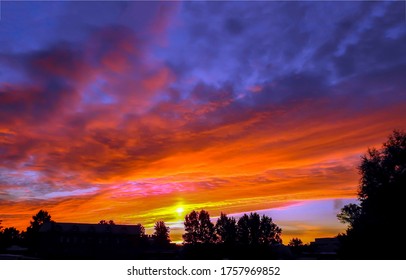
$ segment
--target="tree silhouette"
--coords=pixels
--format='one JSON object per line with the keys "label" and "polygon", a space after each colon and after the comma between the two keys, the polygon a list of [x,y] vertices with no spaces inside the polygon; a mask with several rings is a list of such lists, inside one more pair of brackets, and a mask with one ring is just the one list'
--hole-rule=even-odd
{"label": "tree silhouette", "polygon": [[303,243],[301,239],[299,238],[292,238],[289,242],[288,246],[293,247],[298,247],[303,246]]}
{"label": "tree silhouette", "polygon": [[154,232],[153,237],[156,243],[160,245],[162,245],[169,244],[170,242],[169,234],[170,230],[169,227],[166,226],[164,221],[157,221],[154,227]]}
{"label": "tree silhouette", "polygon": [[250,241],[249,221],[249,216],[246,214],[245,214],[241,217],[240,217],[237,223],[237,238],[239,243],[243,244],[248,245]]}
{"label": "tree silhouette", "polygon": [[201,241],[203,243],[213,243],[216,239],[216,237],[214,231],[214,224],[211,222],[209,213],[205,210],[201,210],[199,214],[200,231]]}
{"label": "tree silhouette", "polygon": [[139,234],[135,237],[140,238],[144,238],[146,236],[145,232],[145,228],[142,224],[139,223],[135,225],[138,226],[140,229],[140,231]]}
{"label": "tree silhouette", "polygon": [[210,220],[210,216],[208,212],[202,209],[200,212],[193,211],[189,214],[185,216],[185,220],[184,224],[185,228],[185,234],[183,234],[184,243],[186,244],[213,243],[216,239],[214,231],[214,225]]}
{"label": "tree silhouette", "polygon": [[358,259],[378,259],[393,258],[398,255],[396,252],[404,252],[406,245],[400,242],[395,248],[385,242],[389,233],[392,240],[403,240],[404,236],[404,231],[393,228],[401,222],[404,218],[404,198],[406,194],[406,133],[399,131],[394,131],[383,145],[382,149],[369,149],[366,154],[362,157],[359,169],[361,177],[358,193],[359,206],[353,205],[346,205],[338,216],[339,220],[349,224],[346,234],[340,236],[341,244],[342,244],[340,253],[343,258]]}
{"label": "tree silhouette", "polygon": [[261,217],[255,212],[249,215],[245,214],[239,219],[237,225],[237,229],[238,241],[243,244],[249,245],[253,245],[262,244],[267,245],[282,242],[281,238],[281,234],[282,230],[274,223],[271,218],[265,215]]}
{"label": "tree silhouette", "polygon": [[254,212],[255,213],[250,213],[249,218],[248,224],[249,226],[249,244],[254,245],[258,244],[260,243],[261,233],[260,227],[261,223],[261,221],[260,217],[258,213]]}
{"label": "tree silhouette", "polygon": [[105,225],[115,225],[115,222],[112,220],[107,221],[105,220],[100,220],[98,224]]}
{"label": "tree silhouette", "polygon": [[282,229],[277,226],[269,216],[263,215],[260,222],[260,233],[261,231],[260,238],[260,243],[263,244],[271,244],[282,243],[281,235],[282,233]]}
{"label": "tree silhouette", "polygon": [[19,243],[20,239],[20,232],[14,227],[8,227],[1,231],[0,232],[0,247],[6,248],[6,247]]}
{"label": "tree silhouette", "polygon": [[29,226],[24,234],[24,239],[27,246],[35,249],[36,246],[38,246],[38,238],[39,238],[38,234],[41,227],[44,223],[49,222],[53,222],[51,218],[51,216],[48,212],[44,210],[40,210],[36,215],[32,216],[32,220],[30,222],[30,226]]}
{"label": "tree silhouette", "polygon": [[354,224],[360,217],[362,212],[362,208],[359,205],[351,203],[351,204],[346,205],[342,208],[340,213],[336,215],[338,216],[337,217],[341,223],[348,223],[351,228],[352,228]]}
{"label": "tree silhouette", "polygon": [[185,225],[185,234],[183,234],[184,243],[189,244],[194,244],[198,243],[199,239],[199,226],[200,226],[198,218],[198,212],[197,212],[193,210],[192,212],[185,216],[184,227]]}
{"label": "tree silhouette", "polygon": [[236,221],[233,217],[229,218],[226,214],[222,213],[221,214],[215,225],[215,231],[218,237],[218,241],[222,243],[228,244],[232,244],[236,242],[237,234],[237,228]]}
{"label": "tree silhouette", "polygon": [[[30,229],[35,232],[38,232],[41,226],[46,222],[51,222],[51,216],[47,211],[41,210],[36,214],[37,215],[32,216],[33,221],[30,221]],[[27,229],[28,231],[28,228]]]}

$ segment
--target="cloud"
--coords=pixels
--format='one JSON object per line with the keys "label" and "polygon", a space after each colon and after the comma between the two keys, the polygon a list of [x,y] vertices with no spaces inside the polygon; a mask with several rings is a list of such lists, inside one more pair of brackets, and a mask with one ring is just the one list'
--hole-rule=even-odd
{"label": "cloud", "polygon": [[[22,226],[41,208],[45,208],[60,221],[96,222],[103,218],[125,223],[141,222],[151,225],[159,218],[173,223],[180,219],[174,207],[181,205],[186,211],[205,208],[214,216],[225,210],[231,213],[284,207],[297,200],[340,199],[355,196],[359,176],[356,169],[361,155],[368,147],[380,145],[393,128],[404,128],[405,92],[403,78],[406,74],[401,47],[405,36],[397,10],[399,3],[287,3],[277,2],[233,3],[223,2],[170,4],[150,3],[64,3],[58,5],[16,4],[11,5],[57,12],[48,19],[43,15],[38,18],[41,37],[27,36],[30,47],[14,48],[10,45],[0,48],[0,198],[0,213],[8,212],[8,218]],[[14,30],[7,15],[0,29],[13,42],[21,42],[9,34]],[[35,15],[26,10],[27,21],[21,20],[15,30],[23,30]],[[291,231],[302,232],[307,229],[304,223]],[[76,15],[76,21],[67,21]],[[321,225],[313,229],[319,232]]]}
{"label": "cloud", "polygon": [[42,197],[40,198],[45,199],[51,199],[63,197],[70,197],[81,196],[94,193],[97,192],[98,188],[94,187],[90,187],[92,188],[82,189],[78,189],[70,191],[53,192],[49,193]]}

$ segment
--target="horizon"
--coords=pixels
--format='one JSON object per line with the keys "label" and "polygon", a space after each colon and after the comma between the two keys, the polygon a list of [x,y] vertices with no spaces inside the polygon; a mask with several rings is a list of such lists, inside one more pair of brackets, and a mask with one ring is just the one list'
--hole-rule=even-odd
{"label": "horizon", "polygon": [[368,148],[379,148],[393,130],[406,128],[406,87],[403,80],[406,72],[406,27],[404,23],[405,2],[67,2],[2,2],[0,25],[0,217],[3,226],[25,230],[32,216],[42,209],[48,211],[55,222],[97,223],[101,220],[113,220],[117,224],[142,224],[149,232],[156,221],[166,221],[176,242],[182,234],[184,216],[193,210],[207,210],[214,220],[222,212],[234,217],[251,212],[266,213],[281,229],[284,245],[293,237],[301,238],[305,244],[319,237],[333,237],[347,229],[336,217],[343,205],[356,201],[359,177],[357,168]]}
{"label": "horizon", "polygon": [[[241,216],[255,212],[261,216],[264,215],[271,217],[276,224],[282,228],[282,236],[283,244],[287,245],[292,238],[297,238],[299,235],[294,232],[297,230],[297,220],[307,221],[306,225],[313,234],[305,235],[300,237],[304,244],[308,244],[316,238],[335,237],[340,233],[344,232],[346,227],[343,223],[337,223],[335,217],[341,207],[349,203],[357,203],[357,199],[320,199],[322,200],[299,201],[293,202],[291,205],[280,208],[266,209],[248,212],[234,213],[224,213],[229,217],[234,217],[237,221]],[[171,242],[179,244],[183,242],[182,234],[184,233],[184,214],[190,214],[183,211],[177,211],[179,215],[179,220],[168,222],[164,221],[166,225],[170,228],[170,234]],[[55,223],[97,224],[102,220],[93,221],[89,222],[85,221],[79,222],[72,220],[59,221],[52,219]],[[12,226],[21,232],[26,230],[29,225],[28,221],[18,226],[10,225],[4,227]],[[327,231],[324,227],[323,223],[320,222],[321,218],[328,218],[330,227]],[[147,235],[152,235],[154,231],[153,225],[149,227],[145,227],[145,231]],[[136,222],[132,223],[118,223],[114,220],[115,225],[135,225],[139,224],[144,225]],[[210,218],[214,225],[220,216],[211,216]],[[312,216],[306,218],[300,217],[308,214],[312,212]],[[278,220],[283,221],[281,225]],[[288,228],[287,233],[284,230]]]}

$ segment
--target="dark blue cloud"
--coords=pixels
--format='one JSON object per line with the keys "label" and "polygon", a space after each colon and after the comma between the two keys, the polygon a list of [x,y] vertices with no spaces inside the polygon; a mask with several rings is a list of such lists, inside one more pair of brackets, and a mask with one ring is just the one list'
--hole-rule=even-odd
{"label": "dark blue cloud", "polygon": [[[236,95],[255,84],[264,85],[287,80],[291,83],[286,90],[301,91],[305,99],[307,94],[298,89],[292,77],[300,77],[300,83],[306,87],[314,83],[313,77],[318,77],[324,80],[321,84],[334,84],[354,75],[363,75],[372,70],[382,69],[404,62],[405,48],[399,47],[405,44],[404,2],[257,2],[253,3],[235,2],[209,3],[185,3],[181,12],[182,23],[181,28],[173,29],[171,35],[172,41],[165,53],[167,62],[186,81],[194,80],[217,86],[224,83],[233,83]],[[182,90],[192,90],[193,85],[185,86],[186,82],[180,86]],[[285,94],[283,90],[279,99],[284,99]],[[314,95],[314,90],[307,93]],[[325,89],[314,89],[321,92]],[[307,81],[304,77],[311,77]]]}

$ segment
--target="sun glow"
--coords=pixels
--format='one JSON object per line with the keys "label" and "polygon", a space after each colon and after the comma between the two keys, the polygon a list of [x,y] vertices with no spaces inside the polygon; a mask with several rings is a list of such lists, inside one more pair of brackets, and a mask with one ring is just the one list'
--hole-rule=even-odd
{"label": "sun glow", "polygon": [[176,212],[179,214],[177,215],[182,215],[182,214],[184,211],[183,207],[178,207],[176,210]]}

